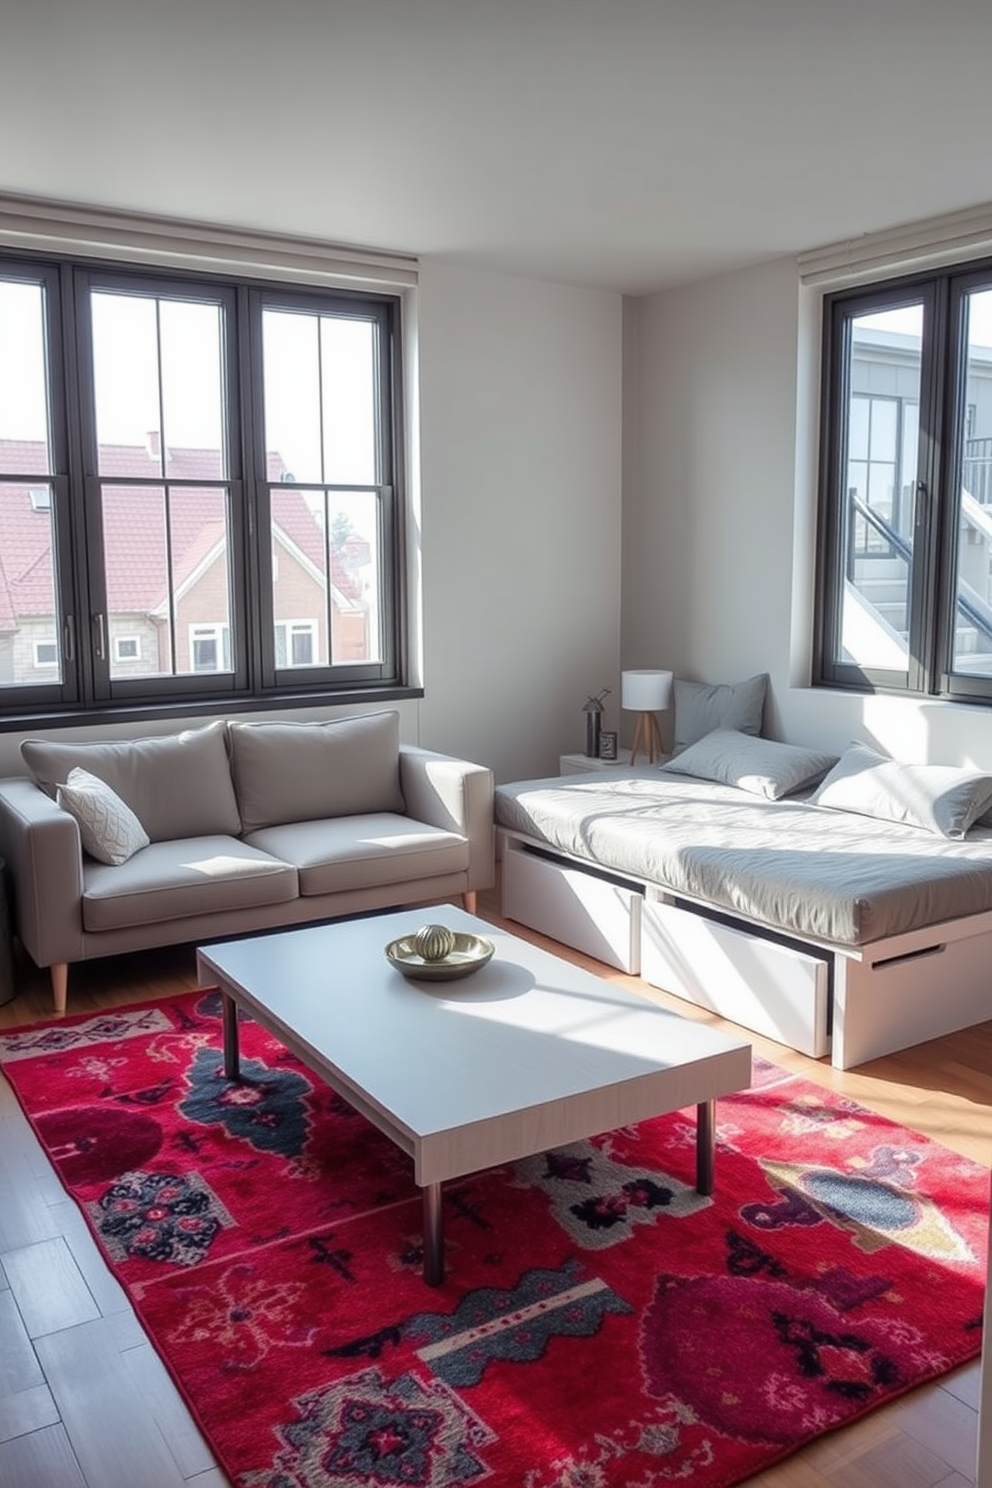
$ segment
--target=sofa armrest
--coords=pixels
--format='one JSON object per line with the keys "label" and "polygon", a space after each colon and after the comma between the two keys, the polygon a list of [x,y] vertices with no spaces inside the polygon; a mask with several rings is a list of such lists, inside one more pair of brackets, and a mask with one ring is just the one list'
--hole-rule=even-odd
{"label": "sofa armrest", "polygon": [[495,880],[494,778],[490,768],[412,746],[400,745],[400,780],[408,816],[429,825],[461,834],[468,839],[470,851],[467,890],[480,890],[490,888]]}
{"label": "sofa armrest", "polygon": [[12,892],[16,933],[38,967],[80,960],[83,946],[82,915],[83,874],[81,842],[77,822],[28,778],[15,777],[0,780],[0,854],[5,860],[8,884]]}

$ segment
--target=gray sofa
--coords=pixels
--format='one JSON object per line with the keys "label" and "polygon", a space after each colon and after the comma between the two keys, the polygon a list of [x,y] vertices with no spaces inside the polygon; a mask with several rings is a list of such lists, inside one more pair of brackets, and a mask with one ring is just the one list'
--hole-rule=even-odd
{"label": "gray sofa", "polygon": [[493,776],[488,768],[400,743],[398,713],[387,712],[322,723],[220,721],[174,735],[103,743],[24,741],[20,750],[29,774],[0,780],[0,846],[13,896],[15,933],[36,965],[50,968],[56,1012],[65,1012],[70,963],[160,945],[201,941],[457,896],[472,911],[477,893],[494,882]]}

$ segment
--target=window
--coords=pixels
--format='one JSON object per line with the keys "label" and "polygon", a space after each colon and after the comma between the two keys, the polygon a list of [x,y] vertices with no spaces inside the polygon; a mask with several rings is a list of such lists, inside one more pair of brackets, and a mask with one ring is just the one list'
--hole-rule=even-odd
{"label": "window", "polygon": [[317,628],[316,622],[312,620],[277,622],[275,628],[276,660],[277,667],[308,667],[315,664]]}
{"label": "window", "polygon": [[34,666],[38,668],[53,668],[58,666],[59,660],[58,642],[50,641],[36,641],[34,645]]}
{"label": "window", "polygon": [[136,636],[115,636],[114,641],[114,660],[121,663],[139,661],[141,654],[141,645],[140,638]]}
{"label": "window", "polygon": [[195,673],[209,672],[230,671],[231,663],[230,640],[230,627],[226,624],[194,626],[190,628],[189,645],[190,669]]}
{"label": "window", "polygon": [[895,689],[992,703],[992,262],[832,295],[824,309],[824,388],[817,617],[818,633],[817,679],[827,685]]}
{"label": "window", "polygon": [[6,724],[31,716],[126,710],[204,710],[292,698],[299,703],[403,686],[399,384],[399,298],[388,294],[338,291],[0,256],[0,593],[9,596],[10,623],[0,629],[0,712]]}

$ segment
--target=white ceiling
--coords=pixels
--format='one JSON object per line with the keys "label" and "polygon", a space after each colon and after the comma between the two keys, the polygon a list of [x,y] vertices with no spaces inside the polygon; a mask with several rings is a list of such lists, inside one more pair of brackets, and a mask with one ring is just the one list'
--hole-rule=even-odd
{"label": "white ceiling", "polygon": [[240,0],[3,0],[0,4],[0,191],[323,238],[334,242],[440,256],[466,265],[640,293],[992,200],[992,0]]}

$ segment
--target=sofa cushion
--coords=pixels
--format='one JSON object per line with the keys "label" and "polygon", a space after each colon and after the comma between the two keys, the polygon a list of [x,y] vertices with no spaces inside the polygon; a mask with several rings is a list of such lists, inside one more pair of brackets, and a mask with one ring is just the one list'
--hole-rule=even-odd
{"label": "sofa cushion", "polygon": [[466,871],[469,865],[469,844],[467,838],[390,812],[281,825],[260,830],[247,839],[252,845],[298,867],[300,895],[309,896],[395,884]]}
{"label": "sofa cushion", "polygon": [[245,834],[274,825],[374,812],[404,812],[404,805],[399,776],[399,714],[393,711],[319,723],[275,722],[230,724],[231,759],[239,809]]}
{"label": "sofa cushion", "polygon": [[65,785],[59,786],[56,792],[57,804],[77,819],[83,849],[97,861],[110,865],[122,865],[138,851],[149,845],[149,839],[139,820],[127,805],[104,781],[77,766],[70,771]]}
{"label": "sofa cushion", "polygon": [[94,863],[86,864],[82,908],[84,929],[88,932],[108,931],[176,920],[186,916],[233,911],[289,902],[298,897],[298,877],[296,868],[232,837],[212,835],[192,839],[154,843],[121,866],[113,868]]}
{"label": "sofa cushion", "polygon": [[227,724],[223,720],[168,736],[95,743],[25,740],[20,751],[37,784],[53,798],[73,768],[80,767],[106,782],[137,816],[152,843],[209,834],[239,834],[241,827],[227,752]]}

